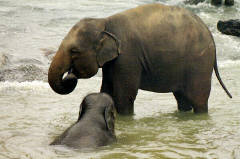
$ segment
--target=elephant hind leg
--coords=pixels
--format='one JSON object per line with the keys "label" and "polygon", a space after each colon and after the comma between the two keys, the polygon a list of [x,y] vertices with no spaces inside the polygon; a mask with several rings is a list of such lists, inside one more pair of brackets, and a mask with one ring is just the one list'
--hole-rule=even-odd
{"label": "elephant hind leg", "polygon": [[173,93],[177,101],[178,106],[178,110],[181,111],[188,111],[192,110],[192,104],[186,97],[182,92],[178,91],[179,92],[175,92]]}
{"label": "elephant hind leg", "polygon": [[[211,86],[211,80],[210,78],[206,79],[202,79],[200,77],[196,77],[198,78],[198,80],[195,80],[193,79],[188,86],[185,93],[188,99],[192,104],[192,106],[195,114],[196,113],[207,113],[208,111],[208,99],[210,94]],[[200,79],[202,80],[200,82],[199,79]]]}
{"label": "elephant hind leg", "polygon": [[208,99],[210,92],[211,91],[207,92],[203,91],[205,92],[201,92],[200,94],[196,94],[193,92],[190,96],[189,98],[193,104],[194,113],[207,113],[208,111]]}

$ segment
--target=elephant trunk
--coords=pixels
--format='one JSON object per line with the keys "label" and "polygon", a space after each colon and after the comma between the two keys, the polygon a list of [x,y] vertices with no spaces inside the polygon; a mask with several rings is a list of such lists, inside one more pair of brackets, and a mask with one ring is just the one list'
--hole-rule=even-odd
{"label": "elephant trunk", "polygon": [[70,71],[67,76],[63,79],[63,77],[64,73],[65,73],[72,69],[71,66],[71,59],[69,55],[65,55],[63,49],[60,48],[53,59],[48,72],[48,80],[49,84],[54,91],[59,94],[68,94],[72,92],[76,86],[77,84],[77,79],[75,75]]}

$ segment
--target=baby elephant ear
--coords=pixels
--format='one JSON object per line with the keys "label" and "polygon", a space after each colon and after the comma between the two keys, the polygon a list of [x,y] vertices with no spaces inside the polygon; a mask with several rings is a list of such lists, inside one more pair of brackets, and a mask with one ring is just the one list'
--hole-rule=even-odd
{"label": "baby elephant ear", "polygon": [[81,119],[85,111],[84,109],[85,105],[84,107],[85,103],[85,99],[81,104],[79,110],[79,114],[78,121]]}
{"label": "baby elephant ear", "polygon": [[114,124],[115,120],[114,111],[113,105],[109,106],[108,105],[105,109],[105,111],[104,116],[107,128],[111,133],[112,134],[114,134]]}
{"label": "baby elephant ear", "polygon": [[100,37],[101,37],[100,44],[99,52],[97,54],[97,60],[99,67],[102,67],[105,63],[114,59],[119,56],[120,52],[120,42],[115,35],[106,31],[104,31],[99,34],[101,34]]}

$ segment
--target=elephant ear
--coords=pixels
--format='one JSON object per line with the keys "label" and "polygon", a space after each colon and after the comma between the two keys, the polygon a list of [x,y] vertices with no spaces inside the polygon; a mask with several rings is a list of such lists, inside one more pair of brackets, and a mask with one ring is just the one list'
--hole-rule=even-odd
{"label": "elephant ear", "polygon": [[100,48],[97,54],[97,60],[99,67],[102,67],[105,63],[114,59],[119,56],[120,52],[120,42],[115,35],[109,32],[105,31],[104,31],[100,33],[101,40],[100,41]]}
{"label": "elephant ear", "polygon": [[104,111],[104,117],[107,128],[111,133],[112,134],[114,134],[114,125],[115,119],[114,108],[112,104],[111,106],[107,106]]}

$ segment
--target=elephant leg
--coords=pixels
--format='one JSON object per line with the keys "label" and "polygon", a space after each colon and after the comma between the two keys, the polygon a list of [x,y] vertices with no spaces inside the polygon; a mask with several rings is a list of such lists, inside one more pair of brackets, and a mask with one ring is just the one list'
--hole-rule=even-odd
{"label": "elephant leg", "polygon": [[113,82],[113,98],[115,103],[116,109],[119,114],[126,115],[132,115],[134,112],[134,102],[136,98],[138,91],[141,77],[141,73],[140,66],[138,68],[135,62],[129,62],[127,66],[128,67],[117,67],[121,65],[119,65],[116,67],[114,68],[116,69],[114,73]]}
{"label": "elephant leg", "polygon": [[[132,115],[134,112],[134,103],[138,90],[138,82],[140,78],[136,79],[131,77],[127,73],[122,75],[118,74],[114,79],[114,81],[110,80],[114,78],[108,76],[111,75],[106,73],[109,71],[103,71],[103,78],[102,82],[101,91],[102,92],[109,94],[113,99],[115,104],[115,107],[118,113],[124,115]],[[127,75],[128,77],[125,76]]]}
{"label": "elephant leg", "polygon": [[136,98],[138,91],[138,85],[136,84],[137,82],[128,81],[128,83],[118,81],[114,83],[114,89],[113,98],[115,103],[116,109],[119,114],[126,115],[132,115],[134,112],[134,102]]}
{"label": "elephant leg", "polygon": [[109,94],[109,95],[113,97],[113,87],[112,76],[112,72],[111,67],[107,66],[109,65],[107,63],[102,69],[102,76],[103,76],[102,80],[102,84],[100,92]]}
{"label": "elephant leg", "polygon": [[175,92],[173,93],[177,101],[178,106],[178,110],[181,111],[188,111],[192,110],[192,105],[190,101],[186,98],[182,92],[178,91],[179,92]]}
{"label": "elephant leg", "polygon": [[208,112],[208,99],[210,94],[211,86],[211,78],[209,77],[204,78],[203,79],[204,75],[200,75],[193,78],[192,78],[187,87],[186,92],[188,100],[191,102],[194,110],[194,113],[204,113]]}

